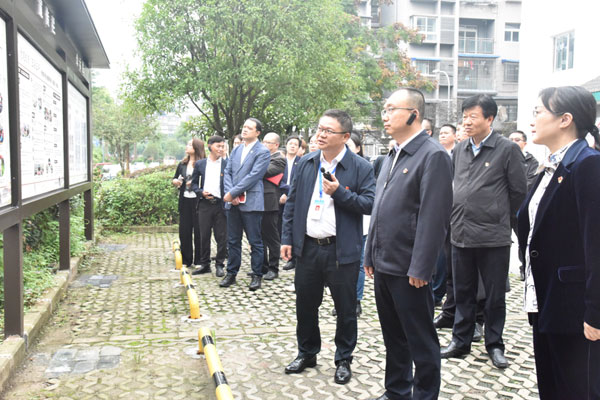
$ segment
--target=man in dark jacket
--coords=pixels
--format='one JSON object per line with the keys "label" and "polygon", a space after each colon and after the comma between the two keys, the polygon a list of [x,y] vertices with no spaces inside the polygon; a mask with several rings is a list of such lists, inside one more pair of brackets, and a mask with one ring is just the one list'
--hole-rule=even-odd
{"label": "man in dark jacket", "polygon": [[317,130],[318,150],[308,154],[298,163],[284,212],[281,256],[288,261],[293,253],[297,258],[295,281],[296,295],[298,357],[285,368],[286,373],[300,373],[307,367],[314,367],[321,347],[321,341],[318,323],[318,311],[323,297],[324,285],[329,286],[337,310],[336,345],[335,362],[337,366],[334,378],[336,383],[345,384],[351,379],[352,353],[357,342],[356,289],[359,265],[362,249],[362,214],[370,214],[373,202],[375,183],[372,169],[368,161],[348,150],[345,144],[349,138],[352,130],[352,121],[348,114],[340,110],[328,110],[321,116]]}
{"label": "man in dark jacket", "polygon": [[[393,93],[384,105],[382,116],[386,132],[394,138],[398,144],[385,159],[377,183],[377,188],[365,252],[365,271],[369,277],[375,277],[375,295],[386,351],[385,393],[379,399],[414,398],[438,398],[440,385],[440,363],[439,342],[433,322],[433,297],[430,283],[439,251],[443,246],[448,226],[452,204],[452,183],[451,160],[444,148],[420,126],[425,107],[425,101],[421,92],[411,88],[403,88]],[[415,371],[413,380],[413,362]]]}
{"label": "man in dark jacket", "polygon": [[262,221],[262,237],[264,245],[264,266],[262,271],[267,270],[264,280],[272,280],[278,277],[280,252],[279,215],[279,204],[280,192],[279,185],[285,169],[286,161],[282,154],[279,151],[280,138],[278,134],[271,132],[266,134],[262,142],[270,153],[270,162],[263,179],[264,191],[264,211]]}
{"label": "man in dark jacket", "polygon": [[505,285],[508,274],[511,241],[511,224],[526,194],[526,180],[524,158],[518,146],[492,130],[491,126],[497,113],[497,106],[494,100],[486,95],[476,95],[465,100],[462,105],[464,129],[469,139],[459,143],[453,153],[454,175],[454,197],[451,224],[452,262],[456,308],[452,340],[447,347],[441,349],[441,358],[460,357],[469,353],[473,336],[476,310],[476,300],[479,272],[485,289],[486,301],[484,310],[485,322],[485,339],[486,349],[495,367],[504,369],[509,365],[504,356],[504,344],[502,338],[506,312],[505,297]]}
{"label": "man in dark jacket", "polygon": [[[297,155],[301,146],[301,138],[298,136],[289,136],[286,142],[286,167],[284,170],[283,177],[280,184],[281,195],[279,200],[280,210],[279,234],[282,235],[282,230],[283,212],[289,191],[294,175],[295,169],[301,157]],[[290,270],[295,268],[295,260],[293,257],[283,268],[283,270]]]}

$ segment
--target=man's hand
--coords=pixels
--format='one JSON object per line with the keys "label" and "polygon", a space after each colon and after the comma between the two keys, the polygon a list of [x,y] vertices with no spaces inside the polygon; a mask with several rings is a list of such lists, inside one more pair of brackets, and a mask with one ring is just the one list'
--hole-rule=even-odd
{"label": "man's hand", "polygon": [[339,182],[336,178],[334,174],[330,175],[332,176],[333,181],[328,181],[327,179],[323,178],[322,183],[323,181],[323,188],[324,192],[330,196],[336,191],[339,186]]}
{"label": "man's hand", "polygon": [[595,328],[584,322],[584,334],[587,339],[591,341],[595,341],[600,339],[600,329]]}
{"label": "man's hand", "polygon": [[236,206],[240,204],[240,200],[239,197],[237,197],[235,198],[231,201],[231,204],[234,206]]}
{"label": "man's hand", "polygon": [[409,276],[409,284],[414,287],[419,288],[420,288],[429,284],[428,283],[427,281],[412,277]]}
{"label": "man's hand", "polygon": [[369,278],[373,279],[374,273],[374,267],[365,265],[364,268],[364,270],[366,274]]}
{"label": "man's hand", "polygon": [[228,191],[228,194],[227,192],[223,198],[223,201],[226,202],[232,202],[233,199],[231,194]]}
{"label": "man's hand", "polygon": [[290,245],[281,245],[280,254],[283,259],[287,261],[290,261],[292,257],[292,246]]}
{"label": "man's hand", "polygon": [[282,205],[286,203],[287,199],[287,195],[286,194],[282,194],[279,200],[279,204],[283,204]]}
{"label": "man's hand", "polygon": [[210,192],[204,191],[202,191],[202,193],[203,197],[208,199],[213,198],[213,196]]}

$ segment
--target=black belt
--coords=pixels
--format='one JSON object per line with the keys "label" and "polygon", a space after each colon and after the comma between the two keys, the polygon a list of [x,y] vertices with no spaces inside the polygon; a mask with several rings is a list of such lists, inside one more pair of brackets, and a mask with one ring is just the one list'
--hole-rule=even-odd
{"label": "black belt", "polygon": [[332,236],[324,238],[314,238],[307,235],[306,236],[306,240],[308,240],[315,243],[320,246],[325,246],[333,244],[335,244],[336,240],[336,236]]}

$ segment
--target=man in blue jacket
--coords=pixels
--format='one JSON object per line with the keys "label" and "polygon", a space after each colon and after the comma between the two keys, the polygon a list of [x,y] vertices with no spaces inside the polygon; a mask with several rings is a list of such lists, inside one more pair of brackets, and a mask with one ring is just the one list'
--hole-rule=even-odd
{"label": "man in blue jacket", "polygon": [[224,189],[226,193],[223,199],[226,203],[225,207],[229,210],[227,221],[228,241],[228,256],[227,274],[220,283],[220,287],[229,287],[234,283],[241,264],[241,253],[242,231],[244,230],[251,248],[251,255],[252,279],[249,287],[252,292],[261,287],[262,277],[262,267],[264,260],[264,251],[261,233],[262,214],[264,210],[264,195],[263,178],[267,170],[270,160],[270,152],[258,139],[262,129],[261,121],[251,117],[243,124],[242,135],[243,144],[236,147],[232,152],[224,173]]}
{"label": "man in blue jacket", "polygon": [[438,337],[432,320],[434,306],[430,282],[435,268],[438,253],[443,246],[449,222],[452,203],[452,179],[450,158],[442,146],[421,127],[421,121],[425,108],[425,101],[421,92],[412,88],[402,88],[392,94],[387,100],[381,113],[386,132],[396,140],[397,144],[384,161],[377,183],[377,191],[365,251],[365,272],[370,278],[374,277],[376,302],[386,350],[385,393],[376,400],[413,398],[418,399],[435,399],[439,396],[441,363]]}
{"label": "man in blue jacket", "polygon": [[330,289],[337,313],[335,362],[337,366],[334,379],[337,384],[346,384],[351,378],[350,364],[357,339],[356,288],[362,243],[362,214],[370,214],[374,198],[375,181],[372,168],[368,162],[347,149],[345,144],[350,137],[352,122],[349,114],[340,110],[327,110],[321,118],[317,130],[318,151],[308,154],[298,163],[284,211],[281,254],[284,259],[289,260],[293,254],[297,259],[295,279],[297,324],[298,356],[285,369],[285,373],[300,373],[307,367],[314,367],[321,344],[318,322],[318,311],[322,300],[325,283]]}

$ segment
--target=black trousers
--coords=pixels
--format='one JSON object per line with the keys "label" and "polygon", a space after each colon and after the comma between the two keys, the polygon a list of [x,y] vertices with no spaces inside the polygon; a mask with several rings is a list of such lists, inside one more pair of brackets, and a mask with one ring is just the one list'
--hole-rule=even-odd
{"label": "black trousers", "polygon": [[280,241],[280,235],[278,226],[279,216],[279,210],[275,211],[267,211],[263,212],[262,223],[262,236],[264,247],[264,267],[270,270],[277,271],[279,270],[280,249],[281,244]]}
{"label": "black trousers", "polygon": [[583,333],[583,325],[581,333],[575,334],[555,334],[541,333],[538,328],[537,313],[529,313],[533,328],[533,337],[539,394],[541,400],[578,400],[582,399],[591,400],[600,399],[600,341],[593,342],[586,339]]}
{"label": "black trousers", "polygon": [[[438,399],[440,387],[440,347],[437,334],[432,320],[434,307],[431,284],[417,289],[409,284],[408,278],[375,272],[374,282],[376,302],[386,350],[385,395],[391,399]],[[416,367],[413,378],[413,362]]]}
{"label": "black trousers", "polygon": [[223,265],[227,257],[227,220],[222,200],[217,200],[214,204],[204,198],[198,202],[198,217],[200,222],[200,236],[201,240],[199,265],[210,265],[211,241],[211,232],[213,232],[217,246],[217,252],[215,260],[217,265]]}
{"label": "black trousers", "polygon": [[452,252],[453,256],[453,274],[454,292],[456,304],[456,311],[453,330],[453,340],[457,342],[459,347],[463,349],[470,349],[473,335],[477,303],[477,295],[479,276],[481,276],[486,296],[484,309],[485,331],[485,344],[488,352],[495,347],[504,350],[504,345],[502,337],[506,314],[505,295],[505,289],[509,266],[510,254],[510,246],[483,248],[461,248],[453,246]]}
{"label": "black trousers", "polygon": [[357,301],[356,290],[359,260],[354,263],[337,265],[335,243],[326,246],[322,246],[305,238],[302,255],[297,261],[295,276],[297,327],[298,355],[304,357],[316,355],[321,350],[321,341],[318,317],[319,306],[322,302],[325,283],[330,289],[337,314],[337,320],[335,338],[336,349],[335,358],[336,365],[339,360],[352,360],[352,354],[357,342],[357,322],[356,309]]}
{"label": "black trousers", "polygon": [[[452,245],[448,242],[445,251],[447,266],[446,273],[446,299],[442,306],[442,317],[453,322],[455,318],[456,306],[454,295],[454,289],[452,267]],[[483,312],[485,305],[485,292],[483,288],[483,284],[479,276],[479,284],[477,292],[477,302],[476,321],[480,324],[484,325],[484,317]]]}
{"label": "black trousers", "polygon": [[201,242],[200,237],[199,222],[196,207],[198,199],[196,198],[187,198],[183,196],[179,198],[179,237],[181,245],[182,263],[187,266],[194,265],[199,265],[201,256],[200,252]]}

